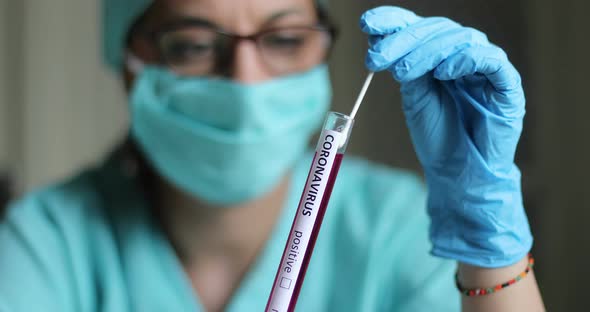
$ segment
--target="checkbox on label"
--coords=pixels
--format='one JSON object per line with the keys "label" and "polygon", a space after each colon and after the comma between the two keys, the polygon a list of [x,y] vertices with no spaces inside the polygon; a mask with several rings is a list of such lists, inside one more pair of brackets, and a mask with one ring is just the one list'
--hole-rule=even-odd
{"label": "checkbox on label", "polygon": [[283,276],[280,283],[280,287],[286,289],[290,289],[291,284],[292,280],[288,278],[284,277]]}

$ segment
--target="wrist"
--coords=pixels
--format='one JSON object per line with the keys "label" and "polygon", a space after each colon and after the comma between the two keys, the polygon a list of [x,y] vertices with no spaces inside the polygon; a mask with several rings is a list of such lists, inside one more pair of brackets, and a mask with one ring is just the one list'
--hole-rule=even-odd
{"label": "wrist", "polygon": [[464,288],[470,289],[481,288],[490,288],[507,283],[524,272],[529,265],[529,257],[525,256],[513,264],[507,266],[496,268],[488,268],[476,266],[467,263],[459,262],[457,273],[457,282]]}

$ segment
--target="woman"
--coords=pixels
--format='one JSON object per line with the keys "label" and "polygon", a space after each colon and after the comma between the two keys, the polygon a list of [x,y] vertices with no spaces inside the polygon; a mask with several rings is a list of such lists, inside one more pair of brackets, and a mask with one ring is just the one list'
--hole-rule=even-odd
{"label": "woman", "polygon": [[[129,141],[101,166],[69,180],[34,192],[12,206],[0,227],[0,311],[263,311],[310,161],[304,148],[326,114],[331,92],[325,63],[335,34],[323,6],[310,0],[184,0],[105,1],[105,6],[105,55],[110,64],[123,74],[129,93],[131,128]],[[461,304],[465,311],[536,311],[544,309],[533,274],[506,283],[526,270],[532,239],[521,200],[520,175],[513,160],[524,113],[524,98],[518,74],[500,49],[488,42],[484,34],[442,18],[423,18],[401,8],[381,7],[363,14],[360,27],[370,36],[367,66],[372,71],[389,70],[401,84],[404,110],[418,157],[425,170],[428,194],[415,176],[349,157],[343,164],[297,306],[299,311],[457,311]],[[455,288],[454,273],[462,289],[488,288],[505,283],[510,286],[490,294],[473,290],[463,297]]]}

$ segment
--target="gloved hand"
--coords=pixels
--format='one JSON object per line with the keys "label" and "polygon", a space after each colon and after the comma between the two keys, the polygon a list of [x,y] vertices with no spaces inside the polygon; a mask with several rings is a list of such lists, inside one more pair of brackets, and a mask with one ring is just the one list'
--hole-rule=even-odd
{"label": "gloved hand", "polygon": [[432,220],[430,232],[434,255],[482,267],[500,267],[512,264],[523,258],[531,248],[532,238],[522,201],[519,170],[513,162],[525,112],[525,99],[519,74],[509,61],[504,51],[489,42],[485,34],[442,17],[422,18],[405,9],[394,7],[379,7],[365,13],[361,18],[360,24],[363,31],[370,35],[370,46],[365,65],[372,71],[389,70],[401,85],[403,109],[416,153],[424,169],[429,191],[428,212]]}

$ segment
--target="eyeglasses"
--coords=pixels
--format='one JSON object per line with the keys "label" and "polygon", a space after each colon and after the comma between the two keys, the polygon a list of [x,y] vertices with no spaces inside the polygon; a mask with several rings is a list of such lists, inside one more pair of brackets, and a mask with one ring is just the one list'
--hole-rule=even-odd
{"label": "eyeglasses", "polygon": [[329,53],[335,32],[334,27],[319,25],[270,28],[255,34],[245,36],[229,33],[201,21],[186,20],[166,27],[150,34],[158,50],[162,63],[179,75],[196,76],[230,75],[234,64],[236,45],[244,39],[255,43],[264,64],[272,75],[278,76],[307,70],[325,61]]}

